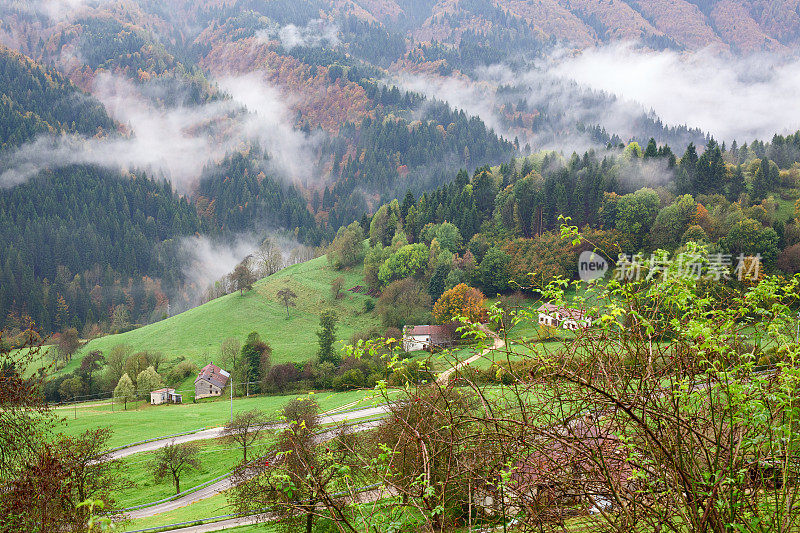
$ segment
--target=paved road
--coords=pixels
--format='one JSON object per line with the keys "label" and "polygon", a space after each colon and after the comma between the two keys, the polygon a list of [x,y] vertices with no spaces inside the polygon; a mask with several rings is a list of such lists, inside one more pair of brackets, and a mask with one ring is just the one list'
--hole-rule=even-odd
{"label": "paved road", "polygon": [[[216,495],[231,488],[232,484],[230,478],[225,478],[203,488],[176,499],[156,505],[128,512],[126,514],[128,518],[135,519],[153,516],[180,508]],[[354,432],[366,431],[375,427],[380,423],[380,420],[372,420],[366,422],[354,425],[349,427],[349,431]],[[335,436],[336,428],[322,433],[318,435],[318,440],[322,442]]]}
{"label": "paved road", "polygon": [[154,516],[163,513],[175,510],[188,505],[214,496],[232,487],[231,479],[228,477],[208,486],[177,499],[152,506],[132,511],[126,513],[127,517],[131,519],[136,519]]}
{"label": "paved road", "polygon": [[[173,443],[182,443],[200,440],[212,439],[221,437],[224,430],[223,427],[209,429],[186,435],[156,440],[114,451],[109,454],[109,459],[120,459],[138,453],[156,450]],[[327,424],[345,422],[385,414],[389,409],[385,406],[377,406],[344,413],[337,413],[321,416],[321,424]]]}
{"label": "paved road", "polygon": [[182,533],[205,533],[223,530],[239,526],[248,525],[257,523],[257,518],[252,516],[248,516],[246,517],[232,518],[203,525],[191,526],[177,529],[176,531],[180,531]]}
{"label": "paved road", "polygon": [[[175,529],[183,533],[204,533],[223,530],[244,525],[249,525],[257,523],[258,521],[256,516],[241,517],[228,519],[203,525],[192,526]],[[360,493],[356,495],[357,500],[362,503],[366,503],[378,500],[397,493],[391,489],[377,489]],[[262,517],[262,522],[271,520],[275,518],[268,515],[267,517]]]}

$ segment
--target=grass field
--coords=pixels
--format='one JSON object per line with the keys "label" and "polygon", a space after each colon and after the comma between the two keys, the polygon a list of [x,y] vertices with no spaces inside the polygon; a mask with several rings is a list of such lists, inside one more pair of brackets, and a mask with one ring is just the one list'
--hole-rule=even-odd
{"label": "grass field", "polygon": [[[230,418],[230,402],[222,400],[177,405],[164,405],[152,406],[147,403],[139,402],[133,407],[130,403],[127,411],[123,411],[119,405],[113,406],[109,403],[74,409],[59,410],[58,415],[65,418],[64,424],[59,430],[68,435],[76,435],[86,430],[101,427],[111,427],[114,432],[109,443],[110,448],[144,440],[183,432],[224,425]],[[325,392],[313,394],[323,412],[344,406],[353,407],[369,407],[375,400],[373,391],[358,390],[346,392]],[[264,396],[245,398],[235,398],[233,402],[234,412],[248,410],[257,408],[274,417],[290,400],[299,396],[298,394],[281,396]]]}
{"label": "grass field", "polygon": [[[118,492],[116,496],[117,506],[130,507],[163,499],[175,494],[174,485],[169,477],[158,483],[154,480],[152,462],[157,452],[144,452],[122,459],[122,469],[127,479],[134,484],[131,488]],[[217,439],[198,443],[200,447],[199,458],[200,464],[199,468],[185,472],[181,477],[181,491],[186,490],[230,472],[243,458],[241,449],[236,445]],[[260,453],[264,446],[273,442],[268,438],[260,438],[247,450],[250,458]]]}
{"label": "grass field", "polygon": [[[317,348],[317,332],[320,313],[327,308],[334,308],[339,316],[338,339],[347,341],[356,332],[380,325],[374,312],[364,313],[364,303],[371,297],[347,291],[353,286],[363,284],[362,272],[350,271],[338,271],[330,267],[324,256],[308,262],[291,266],[256,283],[253,290],[242,295],[237,292],[217,299],[159,322],[126,333],[98,338],[86,344],[62,372],[76,368],[80,357],[92,350],[107,351],[115,345],[126,344],[136,351],[149,350],[164,352],[168,360],[182,355],[202,366],[217,356],[220,344],[227,338],[235,337],[243,341],[250,332],[257,331],[273,348],[272,361],[278,363],[309,360],[314,356]],[[297,294],[296,307],[290,307],[288,320],[285,306],[277,299],[277,291],[288,287]],[[343,297],[333,302],[330,293],[331,282],[340,276],[344,278]]]}

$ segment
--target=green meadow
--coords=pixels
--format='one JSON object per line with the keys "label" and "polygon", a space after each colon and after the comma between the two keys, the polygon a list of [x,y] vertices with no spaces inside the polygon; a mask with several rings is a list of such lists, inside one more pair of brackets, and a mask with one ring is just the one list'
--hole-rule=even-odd
{"label": "green meadow", "polygon": [[[364,285],[361,272],[335,270],[328,265],[326,256],[308,262],[291,266],[257,282],[252,290],[242,295],[237,292],[216,299],[172,317],[125,333],[101,337],[88,342],[61,372],[77,369],[81,356],[93,350],[109,351],[115,345],[126,344],[136,351],[162,351],[168,360],[182,355],[201,366],[216,357],[221,343],[227,338],[234,337],[243,341],[251,331],[257,331],[271,346],[273,364],[309,360],[314,356],[317,348],[317,331],[321,312],[331,307],[338,313],[338,338],[345,342],[355,333],[381,325],[374,312],[364,313],[365,302],[373,298],[347,290],[357,285]],[[286,308],[276,294],[283,288],[289,288],[296,294],[295,307]],[[344,278],[342,297],[334,301],[331,296],[331,283],[338,277]]]}
{"label": "green meadow", "polygon": [[[133,483],[131,487],[116,493],[116,504],[125,508],[161,500],[176,494],[170,476],[157,483],[154,478],[152,465],[157,452],[144,452],[121,459],[121,467],[127,480]],[[198,454],[199,466],[195,469],[188,469],[180,478],[180,489],[184,491],[230,472],[243,458],[241,450],[236,444],[226,442],[221,439],[200,441]],[[247,450],[250,459],[260,453],[263,448],[271,443],[270,438],[260,438]]]}
{"label": "green meadow", "polygon": [[[108,446],[116,447],[153,438],[206,428],[221,426],[228,422],[231,412],[231,403],[225,399],[178,405],[151,405],[145,402],[129,403],[127,410],[122,410],[121,404],[113,405],[109,402],[75,409],[60,409],[55,412],[65,421],[58,431],[68,435],[75,435],[96,427],[109,427],[114,431]],[[319,403],[321,412],[339,408],[370,407],[377,400],[374,392],[370,390],[357,390],[345,392],[324,392],[308,394],[292,394],[281,396],[255,396],[247,398],[234,398],[233,403],[234,412],[256,409],[263,410],[267,415],[277,417],[281,409],[293,398],[311,396]]]}

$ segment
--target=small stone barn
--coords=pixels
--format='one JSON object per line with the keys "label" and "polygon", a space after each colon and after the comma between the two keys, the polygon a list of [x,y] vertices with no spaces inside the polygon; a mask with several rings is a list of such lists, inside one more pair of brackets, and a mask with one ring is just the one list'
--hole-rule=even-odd
{"label": "small stone barn", "polygon": [[221,395],[222,391],[225,387],[231,375],[212,363],[208,363],[200,372],[194,383],[195,385],[195,399],[217,396]]}

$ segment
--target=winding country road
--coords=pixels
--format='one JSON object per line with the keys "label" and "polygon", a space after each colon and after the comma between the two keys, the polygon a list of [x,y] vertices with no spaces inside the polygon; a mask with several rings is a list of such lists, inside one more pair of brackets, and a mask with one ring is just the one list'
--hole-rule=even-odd
{"label": "winding country road", "polygon": [[[129,518],[134,519],[149,517],[177,509],[214,496],[231,488],[232,482],[228,476],[214,483],[178,498],[151,506],[133,510],[126,513]],[[224,426],[200,431],[190,434],[156,440],[113,451],[109,455],[109,459],[119,459],[143,452],[153,451],[174,443],[180,443],[219,438],[223,436]],[[321,415],[321,425],[334,424],[384,415],[389,411],[388,406],[382,405],[346,412]],[[480,328],[495,341],[492,346],[444,371],[437,378],[438,383],[446,383],[451,375],[458,370],[469,365],[492,352],[505,347],[505,342],[485,326]],[[184,533],[199,533],[219,530],[234,526],[253,523],[252,517],[243,517],[210,524],[181,529]],[[363,423],[351,426],[351,430],[357,432],[363,431],[376,427],[379,421],[371,420]],[[320,440],[327,438],[326,433],[320,434]],[[272,425],[271,428],[277,428],[281,425]]]}
{"label": "winding country road", "polygon": [[[226,477],[214,483],[176,499],[127,512],[128,518],[135,519],[149,517],[177,509],[196,502],[212,497],[231,488],[232,484],[230,477]],[[381,420],[370,420],[362,423],[349,426],[349,431],[355,433],[375,428]],[[317,438],[321,442],[333,437],[338,431],[334,428],[319,434]],[[354,413],[373,411],[379,408],[372,408],[345,414],[350,415]],[[334,417],[323,417],[323,422],[327,424],[327,420]],[[365,418],[373,415],[368,414],[358,418]],[[382,414],[387,411],[381,411],[376,414]]]}
{"label": "winding country road", "polygon": [[496,334],[487,328],[485,325],[482,324],[478,327],[490,337],[494,339],[494,342],[492,346],[485,349],[481,352],[463,361],[439,374],[436,381],[441,384],[446,383],[449,379],[450,375],[464,367],[468,366],[494,351],[505,347],[506,343]]}

